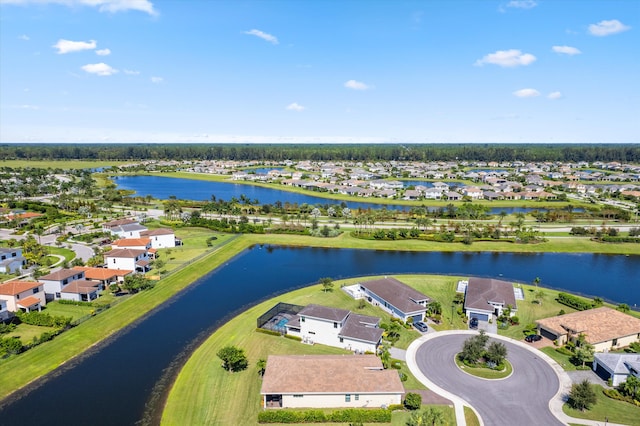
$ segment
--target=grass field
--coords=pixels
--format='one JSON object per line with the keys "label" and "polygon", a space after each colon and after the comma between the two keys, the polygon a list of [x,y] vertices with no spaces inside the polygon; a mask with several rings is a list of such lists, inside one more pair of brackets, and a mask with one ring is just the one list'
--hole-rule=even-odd
{"label": "grass field", "polygon": [[[338,288],[330,292],[324,292],[319,284],[294,291],[259,304],[238,315],[215,332],[194,353],[182,369],[169,395],[161,423],[168,425],[187,424],[237,424],[248,425],[255,424],[260,407],[260,381],[255,369],[256,360],[272,354],[346,353],[339,349],[321,345],[308,346],[292,340],[255,332],[255,320],[278,302],[283,302],[304,305],[314,303],[351,310],[360,314],[378,316],[384,321],[390,320],[388,314],[368,304],[362,309],[358,309],[358,303]],[[222,369],[216,355],[217,351],[225,345],[235,345],[245,350],[250,363],[247,371],[230,374]],[[400,275],[399,279],[431,294],[446,292],[452,278],[446,277]],[[411,341],[420,336],[415,330],[403,330],[401,339],[396,346],[406,348]],[[406,386],[412,389],[425,388],[409,374]],[[358,279],[339,281],[339,285],[355,283]],[[402,371],[409,373],[405,365]],[[217,403],[212,405],[213,397]]]}
{"label": "grass field", "polygon": [[73,250],[65,248],[59,247],[57,247],[47,246],[47,248],[51,254],[54,254],[64,256],[66,262],[71,262],[75,257],[75,253]]}
{"label": "grass field", "polygon": [[480,423],[478,418],[475,413],[470,407],[464,406],[464,413],[467,426],[480,426]]}
{"label": "grass field", "polygon": [[48,327],[31,325],[22,323],[23,324],[19,324],[13,332],[2,335],[6,338],[14,337],[18,337],[23,344],[27,344],[32,342],[34,337],[39,338],[43,333],[55,330],[55,327]]}
{"label": "grass field", "polygon": [[570,360],[571,357],[560,353],[555,350],[556,348],[555,346],[551,346],[540,349],[543,352],[548,355],[553,359],[560,365],[562,366],[565,371],[575,371],[576,367]]}
{"label": "grass field", "polygon": [[502,371],[493,370],[488,368],[482,367],[469,367],[467,366],[459,360],[458,360],[456,356],[455,362],[458,367],[463,371],[468,374],[481,378],[486,379],[503,379],[507,377],[512,374],[513,368],[511,364],[505,359],[505,369]]}
{"label": "grass field", "polygon": [[59,316],[70,317],[75,320],[91,313],[95,309],[90,306],[80,306],[68,304],[63,304],[58,301],[54,301],[47,303],[43,310],[44,313],[54,316]]}
{"label": "grass field", "polygon": [[607,418],[608,422],[629,425],[636,425],[640,424],[640,407],[636,407],[629,403],[612,399],[604,395],[602,386],[598,385],[592,385],[597,397],[597,403],[588,410],[584,411],[575,410],[566,404],[562,405],[564,413],[572,417],[598,421],[604,423]]}

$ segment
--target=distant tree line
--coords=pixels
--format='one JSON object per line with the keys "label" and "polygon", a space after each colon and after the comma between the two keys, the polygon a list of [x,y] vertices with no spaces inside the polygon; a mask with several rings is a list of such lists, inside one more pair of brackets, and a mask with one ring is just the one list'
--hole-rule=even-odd
{"label": "distant tree line", "polygon": [[26,160],[187,160],[247,160],[270,161],[297,160],[329,161],[338,160],[367,161],[463,161],[553,161],[576,162],[610,161],[640,163],[640,144],[378,144],[372,145],[356,144],[154,144],[0,144],[0,161],[13,159]]}

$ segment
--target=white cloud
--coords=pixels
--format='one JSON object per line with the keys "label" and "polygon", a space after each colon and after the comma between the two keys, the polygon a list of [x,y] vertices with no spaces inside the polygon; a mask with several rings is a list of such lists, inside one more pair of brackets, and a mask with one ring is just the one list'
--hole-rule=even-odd
{"label": "white cloud", "polygon": [[561,92],[557,91],[553,92],[552,92],[547,95],[547,98],[552,100],[556,100],[562,98],[562,96]]}
{"label": "white cloud", "polygon": [[12,107],[18,109],[31,110],[39,110],[40,108],[40,106],[36,105],[27,104],[24,104],[20,105],[16,105]]}
{"label": "white cloud", "polygon": [[244,34],[251,35],[258,37],[264,40],[273,44],[277,44],[279,43],[278,38],[272,35],[256,29],[253,29],[249,31],[245,31]]}
{"label": "white cloud", "polygon": [[354,80],[350,80],[344,83],[344,87],[355,90],[367,90],[371,87],[366,84],[365,83]]}
{"label": "white cloud", "polygon": [[589,25],[588,29],[590,33],[595,36],[606,36],[610,35],[615,34],[629,30],[631,27],[623,24],[619,21],[614,19],[615,20],[603,20],[596,24]]}
{"label": "white cloud", "polygon": [[157,84],[159,84],[163,82],[165,80],[161,77],[155,76],[152,76],[150,79],[152,83]]}
{"label": "white cloud", "polygon": [[533,0],[513,0],[508,2],[506,6],[511,8],[530,9],[531,9],[537,6],[537,2]]}
{"label": "white cloud", "polygon": [[98,63],[96,64],[88,64],[81,67],[81,69],[88,73],[95,74],[99,76],[109,76],[114,74],[119,71],[104,63]]}
{"label": "white cloud", "polygon": [[158,14],[154,8],[152,2],[148,0],[0,0],[1,3],[6,4],[16,4],[20,5],[37,4],[57,4],[64,5],[69,7],[82,6],[96,7],[101,12],[115,13],[120,11],[135,10],[147,13],[153,16]]}
{"label": "white cloud", "polygon": [[293,102],[286,107],[287,110],[298,111],[302,111],[306,109],[305,107],[301,105],[296,102]]}
{"label": "white cloud", "polygon": [[540,95],[540,94],[541,93],[534,89],[528,88],[524,88],[526,89],[521,89],[514,92],[513,91],[513,95],[517,97],[524,98],[536,97]]}
{"label": "white cloud", "polygon": [[21,40],[25,41],[29,41],[30,39],[30,37],[25,34],[23,34],[18,37]]}
{"label": "white cloud", "polygon": [[52,47],[58,50],[57,54],[64,54],[86,50],[92,50],[96,48],[96,40],[90,40],[89,42],[79,41],[74,41],[61,39],[56,43]]}
{"label": "white cloud", "polygon": [[486,64],[494,64],[503,67],[513,67],[532,64],[536,59],[534,55],[527,53],[523,54],[520,50],[514,49],[509,49],[511,50],[499,51],[486,55],[481,59],[476,61],[474,65],[479,66]]}
{"label": "white cloud", "polygon": [[574,47],[568,46],[564,45],[566,46],[554,46],[553,45],[552,50],[557,53],[565,54],[573,56],[574,55],[581,54],[582,52],[578,49]]}
{"label": "white cloud", "polygon": [[140,75],[140,71],[135,70],[131,70],[125,69],[122,71],[127,75]]}
{"label": "white cloud", "polygon": [[96,54],[100,56],[107,56],[111,54],[111,53],[110,49],[106,48],[104,49],[100,49],[95,51]]}

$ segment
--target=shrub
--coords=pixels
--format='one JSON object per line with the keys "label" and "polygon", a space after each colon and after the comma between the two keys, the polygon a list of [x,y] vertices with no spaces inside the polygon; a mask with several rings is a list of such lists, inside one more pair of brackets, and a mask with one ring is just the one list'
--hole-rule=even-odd
{"label": "shrub", "polygon": [[302,340],[302,338],[298,336],[286,334],[285,333],[284,337],[289,339],[301,342]]}
{"label": "shrub", "polygon": [[569,356],[573,356],[573,352],[569,349],[565,347],[559,347],[555,349],[558,353]]}
{"label": "shrub", "polygon": [[404,402],[404,406],[409,410],[416,410],[420,408],[422,403],[422,398],[420,394],[410,392],[406,394]]}
{"label": "shrub", "polygon": [[234,346],[227,346],[220,349],[216,354],[223,362],[222,366],[225,370],[233,372],[241,371],[246,369],[248,365],[248,361],[243,349],[240,349]]}
{"label": "shrub", "polygon": [[92,303],[92,302],[81,301],[69,300],[62,299],[58,300],[58,303],[66,305],[85,306],[93,306]]}
{"label": "shrub", "polygon": [[594,306],[592,303],[582,299],[582,298],[567,293],[561,292],[558,295],[557,301],[560,303],[581,311],[590,309]]}
{"label": "shrub", "polygon": [[31,312],[27,313],[21,312],[17,312],[16,315],[21,322],[31,325],[52,327],[61,328],[65,328],[69,326],[71,322],[72,318],[71,317],[53,316],[45,313],[39,312]]}
{"label": "shrub", "polygon": [[258,414],[258,423],[313,423],[330,422],[341,423],[356,422],[360,423],[364,422],[371,423],[389,423],[391,420],[391,411],[382,409],[350,409],[336,410],[329,413],[325,413],[320,410],[300,410],[264,410]]}
{"label": "shrub", "polygon": [[276,331],[260,328],[256,328],[255,331],[261,333],[276,336],[281,336],[281,333]]}

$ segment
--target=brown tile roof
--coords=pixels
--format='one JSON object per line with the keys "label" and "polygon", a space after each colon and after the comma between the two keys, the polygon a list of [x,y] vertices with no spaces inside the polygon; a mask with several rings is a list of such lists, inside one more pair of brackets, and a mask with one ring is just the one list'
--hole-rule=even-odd
{"label": "brown tile roof", "polygon": [[42,283],[35,281],[11,281],[4,283],[0,284],[0,294],[5,295],[15,296],[22,292],[35,288],[42,286]]}
{"label": "brown tile roof", "polygon": [[464,305],[465,309],[476,309],[488,311],[492,311],[495,309],[488,303],[491,302],[503,304],[503,306],[511,305],[514,311],[517,307],[514,293],[513,284],[509,282],[492,279],[480,278],[470,278],[467,286]]}
{"label": "brown tile roof", "polygon": [[105,257],[129,258],[134,258],[142,254],[146,253],[146,250],[128,249],[114,249],[104,254]]}
{"label": "brown tile roof", "polygon": [[607,307],[601,307],[599,308],[576,312],[569,314],[542,319],[537,321],[539,325],[560,335],[567,334],[569,330],[577,335],[583,333],[588,343],[594,344],[611,340],[617,338],[636,334],[640,334],[640,319]]}
{"label": "brown tile roof", "polygon": [[303,316],[315,318],[324,319],[328,321],[332,321],[341,322],[348,316],[350,311],[342,309],[335,308],[312,304],[308,305],[297,314],[302,317]]}
{"label": "brown tile roof", "polygon": [[148,238],[129,238],[125,239],[121,239],[117,240],[112,243],[113,245],[123,247],[137,247],[141,246],[145,247],[151,243],[151,240]]}
{"label": "brown tile roof", "polygon": [[24,299],[20,300],[17,304],[22,307],[27,308],[28,308],[37,304],[42,303],[42,301],[38,298],[34,296],[29,296]]}
{"label": "brown tile roof", "polygon": [[426,307],[418,304],[417,301],[429,301],[430,298],[396,279],[392,277],[380,279],[359,283],[359,284],[400,310],[405,313],[424,312]]}
{"label": "brown tile roof", "polygon": [[123,276],[132,273],[133,271],[126,270],[122,270],[103,268],[87,267],[77,266],[73,269],[82,270],[85,272],[85,278],[92,280],[107,280],[114,277]]}
{"label": "brown tile roof", "polygon": [[75,280],[62,288],[61,292],[63,293],[86,294],[91,293],[97,290],[98,288],[96,283],[92,281],[86,280]]}
{"label": "brown tile roof", "polygon": [[112,221],[103,224],[103,227],[108,227],[108,228],[120,226],[128,224],[132,224],[137,223],[137,222],[131,219],[121,219]]}
{"label": "brown tile roof", "polygon": [[404,389],[396,370],[384,370],[379,358],[374,355],[304,355],[300,356],[288,355],[281,356],[271,355],[268,359],[262,386],[261,394],[343,393],[363,394],[372,393],[404,393]]}
{"label": "brown tile roof", "polygon": [[57,271],[40,277],[39,280],[57,281],[61,281],[68,278],[72,277],[82,272],[75,269],[66,269],[64,268]]}

